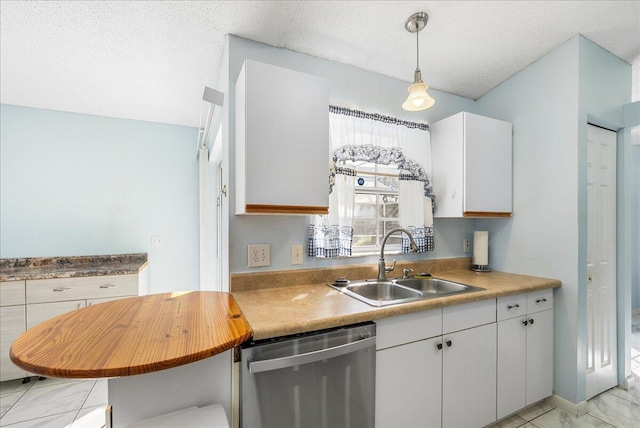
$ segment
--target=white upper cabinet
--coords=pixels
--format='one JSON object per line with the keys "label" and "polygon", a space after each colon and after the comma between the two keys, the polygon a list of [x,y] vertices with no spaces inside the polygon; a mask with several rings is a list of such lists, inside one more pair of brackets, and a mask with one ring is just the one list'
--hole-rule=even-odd
{"label": "white upper cabinet", "polygon": [[236,169],[236,214],[324,214],[328,213],[329,187],[329,82],[323,78],[246,59],[236,82],[236,139],[235,143]]}
{"label": "white upper cabinet", "polygon": [[511,123],[466,112],[461,112],[430,125],[433,171],[433,186],[436,197],[436,208],[434,216],[444,218],[475,217],[510,217],[512,210],[512,127]]}

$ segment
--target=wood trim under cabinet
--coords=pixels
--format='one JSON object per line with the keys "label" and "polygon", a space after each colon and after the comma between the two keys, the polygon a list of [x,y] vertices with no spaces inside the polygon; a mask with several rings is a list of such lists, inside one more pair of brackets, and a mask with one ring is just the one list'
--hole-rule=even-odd
{"label": "wood trim under cabinet", "polygon": [[512,216],[512,212],[484,212],[470,211],[466,211],[464,212],[463,213],[463,217],[494,217],[507,218]]}
{"label": "wood trim under cabinet", "polygon": [[248,214],[304,214],[308,215],[313,214],[320,215],[324,215],[328,214],[328,207],[316,206],[301,206],[279,205],[251,204],[247,204],[244,211]]}

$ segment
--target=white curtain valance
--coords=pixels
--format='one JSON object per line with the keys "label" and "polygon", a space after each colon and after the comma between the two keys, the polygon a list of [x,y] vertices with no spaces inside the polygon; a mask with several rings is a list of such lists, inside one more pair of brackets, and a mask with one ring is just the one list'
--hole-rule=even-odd
{"label": "white curtain valance", "polygon": [[[366,113],[350,114],[351,110],[332,108],[330,115],[331,158],[329,215],[323,216],[312,216],[309,230],[308,255],[318,257],[334,257],[352,254],[353,220],[353,201],[355,189],[355,170],[341,164],[341,161],[362,161],[386,165],[397,165],[400,176],[398,187],[398,194],[400,221],[401,226],[410,230],[421,252],[434,250],[433,233],[433,203],[435,199],[429,177],[431,173],[431,161],[430,136],[426,125],[403,121],[380,115],[372,115],[383,120],[377,120]],[[408,239],[403,238],[403,252],[410,252]]]}

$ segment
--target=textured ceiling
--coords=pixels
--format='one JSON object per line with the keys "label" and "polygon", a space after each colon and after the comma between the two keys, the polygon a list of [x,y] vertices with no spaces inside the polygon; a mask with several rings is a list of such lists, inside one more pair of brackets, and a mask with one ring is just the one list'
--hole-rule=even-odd
{"label": "textured ceiling", "polygon": [[424,80],[436,89],[476,99],[494,87],[577,34],[581,34],[629,63],[637,61],[640,54],[640,1],[466,1],[257,1],[113,2],[11,1],[1,0],[0,9],[0,102],[11,104],[192,126],[198,125],[203,86],[216,86],[226,33],[356,66],[407,81],[412,81],[415,64],[415,36],[404,30],[404,22],[413,12],[424,11],[431,15],[426,29],[420,33],[420,63]]}

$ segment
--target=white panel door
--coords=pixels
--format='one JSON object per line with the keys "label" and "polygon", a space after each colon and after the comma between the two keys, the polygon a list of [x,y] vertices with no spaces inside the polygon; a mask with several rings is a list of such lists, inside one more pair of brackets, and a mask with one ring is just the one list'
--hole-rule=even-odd
{"label": "white panel door", "polygon": [[439,337],[376,351],[376,389],[375,424],[377,428],[412,427],[440,427],[441,421],[442,350],[438,350],[438,344],[442,344],[442,338]]}
{"label": "white panel door", "polygon": [[501,321],[497,323],[498,332],[497,337],[497,420],[507,416],[524,407],[526,402],[525,390],[526,386],[527,340],[527,332],[526,315]]}
{"label": "white panel door", "polygon": [[553,391],[553,310],[547,310],[527,315],[528,323],[526,327],[527,332],[526,347],[526,406],[530,405],[550,396]]}
{"label": "white panel door", "polygon": [[593,126],[588,124],[587,166],[588,170],[587,187],[588,206],[587,303],[587,326],[588,330],[587,343],[588,351],[586,373],[586,398],[588,399],[608,389],[617,385],[616,318],[616,133]]}
{"label": "white panel door", "polygon": [[443,428],[475,428],[487,425],[496,420],[496,369],[497,331],[496,322],[450,334],[443,335],[444,348],[443,346],[442,424]]}

